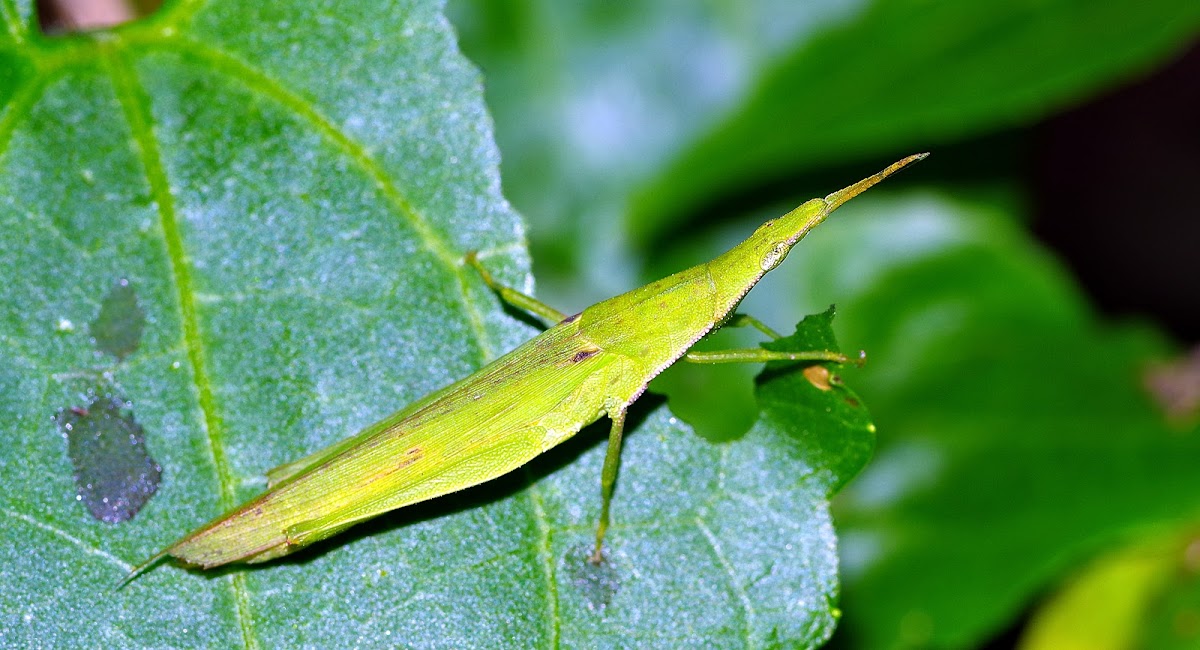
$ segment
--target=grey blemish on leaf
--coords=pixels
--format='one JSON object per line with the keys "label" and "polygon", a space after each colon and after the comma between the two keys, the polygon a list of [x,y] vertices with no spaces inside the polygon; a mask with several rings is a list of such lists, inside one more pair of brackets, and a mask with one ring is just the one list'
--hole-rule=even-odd
{"label": "grey blemish on leaf", "polygon": [[78,498],[95,518],[108,523],[119,523],[131,520],[155,493],[161,479],[161,467],[149,454],[145,446],[143,431],[122,399],[111,395],[102,395],[93,398],[85,407],[71,407],[60,410],[54,417],[68,444],[68,454],[73,464]]}
{"label": "grey blemish on leaf", "polygon": [[611,559],[607,558],[599,565],[593,564],[590,559],[592,552],[590,547],[580,546],[567,552],[565,559],[570,583],[583,597],[590,611],[602,611],[610,604],[620,585],[619,577]]}
{"label": "grey blemish on leaf", "polygon": [[136,293],[127,279],[120,279],[108,292],[102,300],[100,311],[95,320],[90,323],[89,331],[97,349],[114,356],[119,360],[123,360],[139,347],[146,320],[145,313],[138,303]]}

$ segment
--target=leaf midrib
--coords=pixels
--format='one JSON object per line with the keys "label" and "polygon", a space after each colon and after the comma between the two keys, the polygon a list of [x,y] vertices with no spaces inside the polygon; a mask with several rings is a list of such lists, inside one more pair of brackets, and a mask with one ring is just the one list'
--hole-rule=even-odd
{"label": "leaf midrib", "polygon": [[[110,72],[116,94],[135,142],[137,150],[160,220],[160,225],[177,299],[183,330],[184,345],[191,367],[193,380],[217,479],[222,510],[228,510],[236,504],[235,486],[222,435],[222,423],[216,407],[195,304],[195,294],[173,199],[153,129],[148,101],[124,54],[102,47],[106,69]],[[231,574],[230,584],[233,592],[237,622],[246,648],[258,648],[257,639],[254,635],[244,573]]]}
{"label": "leaf midrib", "polygon": [[[204,2],[180,3],[152,18],[92,37],[52,40],[41,37],[17,40],[17,50],[33,63],[37,72],[14,92],[0,121],[0,156],[4,156],[18,123],[29,114],[48,87],[72,67],[96,67],[96,51],[102,53],[100,67],[108,73],[134,139],[138,155],[159,214],[164,241],[175,282],[186,349],[214,463],[223,508],[229,509],[236,503],[236,483],[224,451],[221,423],[208,371],[196,305],[196,296],[166,174],[152,126],[151,108],[129,59],[131,54],[155,50],[188,54],[243,86],[282,105],[331,142],[373,180],[394,209],[415,231],[419,241],[457,279],[457,297],[468,320],[482,366],[497,355],[485,328],[482,313],[468,293],[468,276],[457,254],[410,203],[389,176],[359,143],[340,130],[309,102],[286,88],[282,83],[223,50],[180,36],[175,23],[188,19]],[[239,628],[247,648],[258,648],[244,572],[234,572],[231,579]],[[554,588],[547,591],[551,647],[558,644],[557,596]],[[542,535],[548,536],[551,526],[543,510],[531,502],[529,509]],[[551,557],[538,558],[549,586],[555,586]],[[15,21],[4,12],[10,35]]]}

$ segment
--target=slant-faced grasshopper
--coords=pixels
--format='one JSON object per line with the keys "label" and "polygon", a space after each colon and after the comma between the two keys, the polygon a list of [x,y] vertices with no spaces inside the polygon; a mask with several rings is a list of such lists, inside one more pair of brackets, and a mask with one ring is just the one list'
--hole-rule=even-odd
{"label": "slant-faced grasshopper", "polygon": [[749,238],[713,260],[594,305],[569,317],[526,295],[497,284],[471,253],[465,259],[505,301],[555,324],[549,329],[469,376],[419,400],[343,442],[268,472],[268,491],[199,528],[135,568],[126,581],[168,555],[188,565],[209,568],[233,562],[261,562],[280,557],[385,512],[476,485],[512,471],[607,414],[613,421],[601,479],[602,508],[591,561],[600,563],[627,409],[655,376],[680,358],[699,363],[783,361],[846,362],[844,355],[825,350],[777,352],[760,349],[689,353],[689,348],[710,331],[723,326],[752,325],[772,336],[772,332],[753,318],[733,313],[744,296],[766,273],[778,266],[797,242],[839,206],[901,168],[926,156],[918,153],[823,199],[810,200],[782,217],[764,223]]}

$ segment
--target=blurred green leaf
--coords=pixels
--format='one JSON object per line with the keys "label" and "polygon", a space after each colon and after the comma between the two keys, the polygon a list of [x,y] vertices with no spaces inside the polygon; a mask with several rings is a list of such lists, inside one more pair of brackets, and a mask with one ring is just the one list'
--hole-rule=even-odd
{"label": "blurred green leaf", "polygon": [[[798,409],[819,416],[843,392],[819,392],[794,373],[763,383],[765,421],[736,443],[712,444],[693,434],[649,401],[632,416],[608,548],[612,561],[598,572],[584,562],[598,512],[603,426],[589,431],[518,473],[452,497],[399,511],[284,561],[201,574],[163,565],[118,592],[114,585],[134,564],[207,519],[263,488],[262,471],[344,437],[419,396],[466,374],[529,335],[459,261],[463,252],[478,249],[500,278],[521,288],[530,286],[521,222],[498,193],[497,158],[476,72],[461,58],[435,1],[385,8],[343,4],[232,3],[174,3],[148,21],[94,36],[47,39],[32,33],[26,11],[1,10],[0,53],[10,63],[0,88],[0,275],[6,288],[0,306],[0,482],[0,560],[6,568],[0,600],[0,636],[7,645],[33,647],[526,647],[542,645],[672,647],[711,643],[728,647],[813,646],[830,636],[836,620],[837,557],[827,497],[865,464],[872,442],[867,416],[796,420]],[[97,383],[128,400],[123,409],[144,431],[144,447],[163,468],[159,491],[131,521],[115,526],[95,520],[77,500],[67,448],[52,416],[80,403]],[[88,327],[103,310],[99,296],[124,278],[145,321],[117,356],[98,353]]]}
{"label": "blurred green leaf", "polygon": [[[540,288],[560,302],[579,300],[578,307],[631,286],[638,279],[636,261],[622,257],[624,212],[630,191],[659,174],[671,159],[742,102],[761,75],[792,48],[862,10],[865,0],[840,0],[666,3],[649,0],[622,2],[535,0],[456,0],[449,5],[467,54],[482,67],[487,79],[488,102],[497,122],[497,140],[504,155],[504,192],[529,220]],[[571,278],[571,289],[566,291],[563,275]]]}
{"label": "blurred green leaf", "polygon": [[[1199,612],[1194,606],[1178,608],[1164,607],[1167,593],[1186,603],[1188,592],[1195,592],[1195,558],[1189,558],[1188,545],[1194,543],[1193,535],[1164,534],[1160,533],[1097,559],[1039,606],[1021,640],[1021,650],[1130,650],[1137,648],[1194,647],[1199,630],[1185,622],[1190,609],[1193,621],[1200,623]],[[1156,639],[1148,643],[1147,637]]]}
{"label": "blurred green leaf", "polygon": [[[1200,24],[1200,5],[1191,0],[1156,0],[1136,6],[1114,0],[1049,0],[1042,2],[927,2],[920,0],[846,0],[671,3],[532,0],[458,0],[450,4],[467,53],[484,68],[504,162],[505,192],[532,222],[530,237],[541,281],[558,282],[540,270],[572,276],[587,272],[587,284],[603,295],[634,280],[612,269],[642,263],[625,249],[660,244],[665,233],[678,236],[678,221],[732,194],[743,197],[770,182],[824,165],[911,153],[966,136],[1035,119],[1138,72],[1187,44]],[[556,283],[548,286],[555,295],[571,295]]]}
{"label": "blurred green leaf", "polygon": [[851,19],[798,43],[775,62],[739,105],[636,194],[628,217],[634,242],[652,240],[688,211],[725,193],[788,176],[792,170],[915,148],[925,150],[971,133],[1028,121],[1139,70],[1190,43],[1200,27],[1200,3],[1184,0],[1155,0],[1139,4],[1134,12],[1127,3],[1114,0],[1053,0],[1045,2],[928,2],[924,0],[879,0]]}
{"label": "blurred green leaf", "polygon": [[886,201],[882,192],[858,199],[812,235],[803,254],[782,267],[781,286],[760,288],[813,305],[838,299],[840,340],[870,352],[867,367],[845,373],[872,409],[879,432],[879,454],[839,500],[847,616],[842,629],[855,647],[959,647],[979,642],[1013,620],[1035,593],[1098,546],[1149,526],[1175,525],[1200,513],[1200,482],[1193,463],[1200,453],[1199,432],[1172,429],[1141,385],[1148,360],[1169,352],[1163,340],[1144,326],[1098,324],[1060,268],[1028,241],[1004,210],[927,194]]}
{"label": "blurred green leaf", "polygon": [[1160,591],[1154,594],[1148,605],[1147,614],[1132,647],[1168,650],[1195,648],[1200,642],[1200,549],[1193,526],[1182,550],[1168,559],[1173,561],[1169,579]]}

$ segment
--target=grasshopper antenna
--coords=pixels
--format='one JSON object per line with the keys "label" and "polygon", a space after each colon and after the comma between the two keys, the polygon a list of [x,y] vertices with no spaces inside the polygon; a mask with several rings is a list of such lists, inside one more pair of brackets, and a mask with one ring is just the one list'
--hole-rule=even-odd
{"label": "grasshopper antenna", "polygon": [[885,169],[850,186],[827,196],[825,200],[828,206],[827,212],[831,212],[838,207],[894,173],[914,162],[925,159],[930,153],[926,152],[909,156],[889,166]]}

